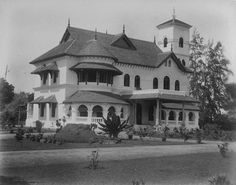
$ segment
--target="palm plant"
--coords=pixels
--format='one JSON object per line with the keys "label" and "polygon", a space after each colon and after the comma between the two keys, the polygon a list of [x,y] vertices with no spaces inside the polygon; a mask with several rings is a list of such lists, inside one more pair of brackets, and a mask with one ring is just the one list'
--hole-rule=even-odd
{"label": "palm plant", "polygon": [[107,118],[106,120],[103,116],[104,124],[103,123],[99,123],[98,121],[98,123],[101,127],[98,128],[103,131],[107,134],[108,134],[110,138],[117,138],[119,133],[132,126],[128,125],[128,119],[122,122],[120,121],[120,117],[115,114],[116,113],[112,113],[107,116]]}

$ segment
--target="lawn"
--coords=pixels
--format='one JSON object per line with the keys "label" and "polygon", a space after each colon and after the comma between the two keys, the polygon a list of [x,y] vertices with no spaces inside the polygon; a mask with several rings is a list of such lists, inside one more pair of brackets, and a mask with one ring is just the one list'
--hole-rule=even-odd
{"label": "lawn", "polygon": [[154,141],[149,141],[145,140],[141,141],[140,139],[126,140],[122,140],[122,142],[117,144],[102,144],[94,143],[96,144],[80,143],[63,143],[62,145],[58,145],[50,143],[41,143],[24,139],[23,142],[17,142],[14,137],[14,134],[10,137],[4,139],[0,139],[0,151],[14,151],[35,150],[41,150],[56,149],[60,149],[81,148],[87,148],[99,146],[100,147],[120,147],[141,146],[145,146],[166,145],[179,145],[188,144],[190,143],[185,143],[181,140],[182,141],[170,141],[162,142],[160,138]]}
{"label": "lawn", "polygon": [[135,159],[129,160],[105,161],[101,161],[100,168],[96,170],[87,169],[88,162],[79,162],[55,164],[48,165],[47,163],[41,163],[36,166],[32,164],[31,166],[19,167],[3,168],[1,174],[2,185],[5,182],[9,182],[4,184],[17,184],[17,182],[9,183],[12,181],[21,179],[23,182],[18,184],[26,184],[28,183],[44,185],[44,184],[57,185],[77,184],[82,185],[88,184],[101,185],[132,185],[132,180],[137,180],[142,179],[148,185],[154,184],[157,185],[161,184],[170,185],[201,184],[208,184],[208,178],[216,174],[225,173],[232,179],[236,180],[234,176],[233,170],[236,171],[235,165],[232,164],[236,162],[236,156],[232,156],[228,158],[223,158],[217,153],[200,153],[198,154],[189,154],[173,156],[169,156],[150,158]]}

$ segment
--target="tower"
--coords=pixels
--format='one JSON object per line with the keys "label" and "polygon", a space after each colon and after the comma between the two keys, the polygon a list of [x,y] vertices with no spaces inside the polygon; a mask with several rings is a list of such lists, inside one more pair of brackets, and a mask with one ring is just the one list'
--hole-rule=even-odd
{"label": "tower", "polygon": [[190,29],[192,26],[177,19],[176,18],[174,10],[173,12],[172,19],[169,20],[157,26],[158,31],[157,44],[162,51],[164,52],[173,51],[175,54],[180,60],[184,66],[189,66],[189,61],[190,47],[189,43],[190,39]]}

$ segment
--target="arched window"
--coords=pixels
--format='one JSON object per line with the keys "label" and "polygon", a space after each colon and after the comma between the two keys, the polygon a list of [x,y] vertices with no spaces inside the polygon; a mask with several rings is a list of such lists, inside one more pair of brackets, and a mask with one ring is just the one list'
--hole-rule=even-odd
{"label": "arched window", "polygon": [[168,41],[168,40],[165,36],[164,41],[164,47],[167,47]]}
{"label": "arched window", "polygon": [[135,87],[136,89],[140,89],[140,78],[137,74],[135,77]]}
{"label": "arched window", "polygon": [[183,113],[181,112],[179,112],[178,121],[182,121],[183,119]]}
{"label": "arched window", "polygon": [[108,110],[108,115],[111,116],[112,114],[116,114],[114,113],[116,112],[114,107],[112,105]]}
{"label": "arched window", "polygon": [[186,64],[184,58],[182,61],[182,65],[185,66]]}
{"label": "arched window", "polygon": [[174,111],[170,111],[169,114],[169,118],[167,119],[171,120],[175,120],[175,112]]}
{"label": "arched window", "polygon": [[183,48],[183,38],[181,36],[179,39],[179,47]]}
{"label": "arched window", "polygon": [[67,116],[70,117],[71,117],[72,113],[72,107],[70,105],[67,111]]}
{"label": "arched window", "polygon": [[193,112],[189,112],[188,117],[189,117],[189,121],[194,121],[194,113]]}
{"label": "arched window", "polygon": [[130,85],[130,76],[127,74],[125,74],[124,77],[124,86],[125,86],[129,87]]}
{"label": "arched window", "polygon": [[120,118],[124,118],[124,109],[122,107],[120,113]]}
{"label": "arched window", "polygon": [[80,105],[78,108],[78,116],[81,117],[88,117],[88,108],[84,105]]}
{"label": "arched window", "polygon": [[168,61],[168,66],[171,67],[171,60]]}
{"label": "arched window", "polygon": [[170,88],[170,80],[168,76],[165,76],[164,79],[164,89],[165,89],[169,90]]}
{"label": "arched window", "polygon": [[158,89],[158,80],[159,79],[155,78],[153,80],[153,89]]}
{"label": "arched window", "polygon": [[97,105],[93,107],[92,112],[92,117],[102,117],[103,115],[103,110],[101,106]]}
{"label": "arched window", "polygon": [[149,121],[153,121],[154,119],[154,108],[155,107],[151,106],[150,105],[148,115],[148,119]]}
{"label": "arched window", "polygon": [[180,84],[178,80],[176,80],[175,83],[175,90],[178,91],[180,90]]}

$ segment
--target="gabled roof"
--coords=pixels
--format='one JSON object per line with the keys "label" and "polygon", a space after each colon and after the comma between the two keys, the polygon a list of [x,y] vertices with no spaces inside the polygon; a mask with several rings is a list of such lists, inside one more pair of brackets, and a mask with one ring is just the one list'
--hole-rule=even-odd
{"label": "gabled roof", "polygon": [[112,65],[111,64],[103,63],[86,62],[85,62],[81,62],[71,67],[70,69],[75,71],[78,70],[92,69],[96,69],[101,70],[110,71],[114,73],[114,74],[121,75],[122,73],[121,71]]}
{"label": "gabled roof", "polygon": [[129,104],[129,103],[122,99],[121,96],[113,94],[113,93],[106,92],[94,91],[76,91],[76,92],[71,95],[72,96],[67,97],[65,101],[63,103],[99,103],[106,103],[123,104]]}
{"label": "gabled roof", "polygon": [[177,20],[179,19],[173,18],[175,19],[171,19],[163,23],[156,26],[158,29],[164,28],[169,26],[176,25],[182,26],[188,28],[188,29],[192,27],[192,26],[188,24],[183,22],[184,21]]}
{"label": "gabled roof", "polygon": [[121,34],[115,35],[113,40],[111,44],[113,46],[114,46],[127,49],[131,49],[136,50],[136,48],[129,38],[123,33]]}
{"label": "gabled roof", "polygon": [[[89,53],[89,47],[93,50],[92,54],[96,53],[100,55],[104,55],[115,58],[117,62],[127,64],[138,65],[150,67],[155,67],[159,66],[159,64],[163,62],[163,53],[160,49],[155,43],[136,39],[128,38],[125,34],[115,35],[108,34],[104,33],[96,32],[97,41],[88,46],[88,41],[94,39],[94,31],[85,30],[80,28],[68,27],[65,32],[59,45],[29,63],[33,64],[38,63],[42,61],[55,58],[66,55],[71,56],[79,57]],[[129,49],[120,47],[120,42],[117,47],[117,42],[122,38],[126,39],[127,43],[130,41],[129,45],[136,48],[134,49]],[[181,62],[178,66],[182,66]],[[182,71],[185,67],[181,67]]]}
{"label": "gabled roof", "polygon": [[34,100],[29,103],[33,104],[42,103],[44,99],[44,97],[42,96],[40,96],[34,99]]}
{"label": "gabled roof", "polygon": [[44,103],[57,103],[57,101],[55,95],[52,95],[48,97],[41,101]]}

